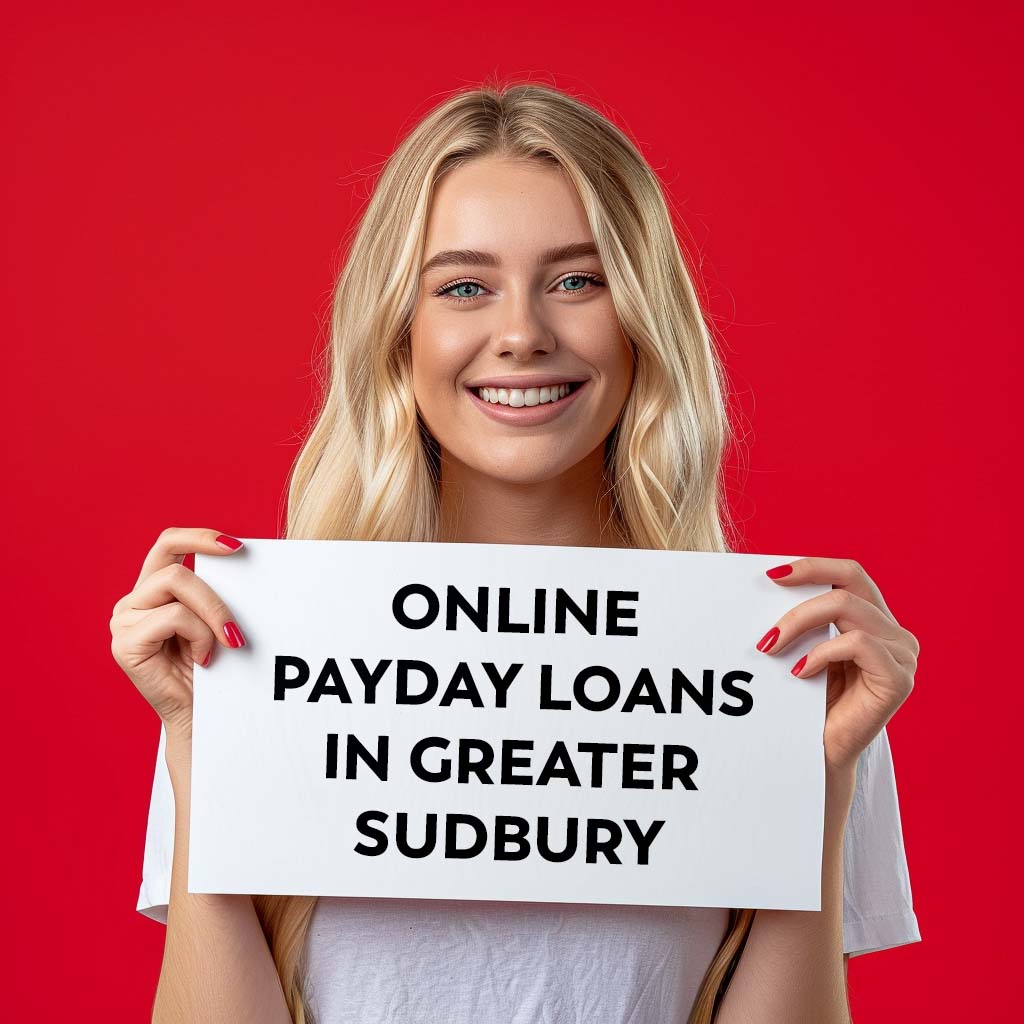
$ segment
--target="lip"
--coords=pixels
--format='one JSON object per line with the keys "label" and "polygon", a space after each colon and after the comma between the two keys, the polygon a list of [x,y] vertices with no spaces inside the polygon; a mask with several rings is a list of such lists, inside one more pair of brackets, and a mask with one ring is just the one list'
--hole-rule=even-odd
{"label": "lip", "polygon": [[[569,395],[555,403],[546,403],[534,406],[513,407],[484,401],[467,384],[466,391],[471,401],[486,415],[500,423],[519,426],[531,426],[545,424],[566,412],[576,399],[588,386],[589,380],[583,380]],[[515,377],[493,378],[489,381],[475,386],[509,386],[498,381],[513,380],[520,382],[510,386],[519,387],[546,386],[524,383],[532,379],[525,375]],[[570,382],[548,376],[545,380],[555,383]]]}
{"label": "lip", "polygon": [[543,374],[539,373],[527,374],[521,374],[480,378],[465,382],[464,386],[468,388],[487,387],[528,389],[526,388],[548,386],[566,383],[579,383],[586,380],[586,376],[561,375],[550,373]]}

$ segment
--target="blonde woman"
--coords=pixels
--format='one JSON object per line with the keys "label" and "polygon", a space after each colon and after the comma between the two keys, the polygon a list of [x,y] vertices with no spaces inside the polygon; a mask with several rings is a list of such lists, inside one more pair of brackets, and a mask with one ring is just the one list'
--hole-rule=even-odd
{"label": "blonde woman", "polygon": [[[322,410],[292,469],[287,537],[725,550],[719,476],[727,429],[720,376],[709,335],[655,174],[625,135],[594,109],[555,89],[530,83],[458,92],[416,124],[383,168],[336,286]],[[833,584],[830,594],[800,603],[750,643],[776,658],[809,628],[832,622],[832,635],[792,669],[829,687],[824,744],[827,773],[822,912],[427,900],[189,895],[187,885],[192,666],[243,645],[244,608],[230,608],[182,562],[190,551],[229,557],[240,543],[213,528],[165,529],[145,558],[137,584],[115,607],[111,623],[113,656],[161,717],[162,726],[138,910],[168,925],[153,1020],[299,1024],[460,1022],[627,1022],[631,1024],[847,1021],[846,958],[918,940],[885,725],[912,688],[918,644],[890,613],[875,584],[854,561],[803,559],[769,574],[781,587],[810,581]]]}

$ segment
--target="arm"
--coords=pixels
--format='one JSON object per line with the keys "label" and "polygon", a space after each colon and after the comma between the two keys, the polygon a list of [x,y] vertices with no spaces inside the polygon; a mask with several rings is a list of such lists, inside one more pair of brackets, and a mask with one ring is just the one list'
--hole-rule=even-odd
{"label": "arm", "polygon": [[770,657],[779,654],[810,629],[833,623],[839,635],[816,645],[790,669],[796,679],[824,681],[826,714],[822,739],[826,778],[822,862],[822,895],[820,912],[757,910],[735,974],[722,1002],[719,1024],[849,1024],[850,1014],[846,989],[846,964],[843,951],[844,842],[846,823],[856,786],[857,760],[913,690],[919,643],[913,635],[897,623],[874,582],[855,561],[807,557],[766,571],[769,578],[782,586],[831,582],[832,591],[802,602],[785,614],[757,644],[757,649]]}
{"label": "arm", "polygon": [[772,1024],[779,1021],[801,1024],[848,1024],[851,1019],[848,1007],[842,925],[843,889],[843,843],[846,821],[855,786],[855,775],[848,771],[828,773],[826,787],[821,912],[757,909],[741,956],[716,1019],[717,1024]]}
{"label": "arm", "polygon": [[252,1024],[292,1024],[276,968],[250,896],[193,894],[187,892],[187,877],[191,772],[191,739],[168,735],[166,757],[175,797],[175,834],[164,954],[152,1017],[153,1024],[207,1024],[242,1021]]}

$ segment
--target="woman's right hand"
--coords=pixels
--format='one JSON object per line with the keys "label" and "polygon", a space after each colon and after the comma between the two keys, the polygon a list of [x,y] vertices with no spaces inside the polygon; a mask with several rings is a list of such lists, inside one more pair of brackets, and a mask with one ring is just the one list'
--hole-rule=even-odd
{"label": "woman's right hand", "polygon": [[181,563],[189,552],[227,556],[242,547],[242,542],[212,529],[192,528],[165,528],[147,555],[133,590],[115,603],[110,623],[112,656],[164,722],[168,735],[191,744],[194,662],[206,667],[216,645],[235,649],[245,643],[232,612],[214,590]]}

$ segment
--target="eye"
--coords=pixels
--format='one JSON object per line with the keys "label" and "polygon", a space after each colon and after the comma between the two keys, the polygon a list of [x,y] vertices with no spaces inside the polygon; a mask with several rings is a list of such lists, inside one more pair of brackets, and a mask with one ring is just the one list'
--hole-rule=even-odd
{"label": "eye", "polygon": [[596,287],[604,287],[604,282],[598,275],[591,273],[581,273],[577,272],[568,275],[560,280],[557,285],[568,284],[572,286],[565,290],[571,293],[588,292],[592,291]]}
{"label": "eye", "polygon": [[476,293],[465,294],[464,289],[483,288],[481,283],[466,279],[468,280],[455,281],[436,290],[432,293],[436,296],[444,296],[455,302],[464,302],[471,301],[480,296]]}
{"label": "eye", "polygon": [[470,302],[480,297],[478,292],[466,293],[466,289],[483,288],[479,281],[454,281],[450,284],[444,285],[430,293],[453,302]]}

